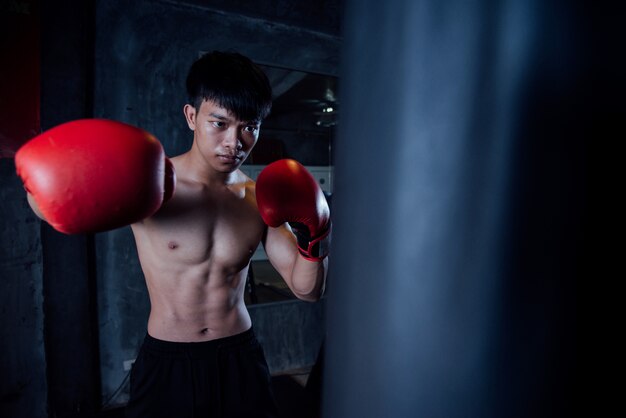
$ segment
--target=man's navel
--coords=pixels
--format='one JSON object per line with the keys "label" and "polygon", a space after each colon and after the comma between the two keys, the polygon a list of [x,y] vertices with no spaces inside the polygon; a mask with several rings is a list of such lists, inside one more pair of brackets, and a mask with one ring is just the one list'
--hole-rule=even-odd
{"label": "man's navel", "polygon": [[169,241],[168,244],[168,248],[172,250],[178,249],[179,245],[177,242],[173,241]]}

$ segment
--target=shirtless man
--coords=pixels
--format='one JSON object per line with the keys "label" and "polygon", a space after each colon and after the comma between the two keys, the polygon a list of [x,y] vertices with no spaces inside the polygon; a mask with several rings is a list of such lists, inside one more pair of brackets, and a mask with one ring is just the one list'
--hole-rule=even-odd
{"label": "shirtless man", "polygon": [[[238,54],[214,52],[202,57],[192,65],[187,78],[189,101],[183,108],[186,123],[194,135],[190,151],[171,159],[175,174],[175,191],[170,200],[166,189],[156,211],[146,218],[135,213],[120,221],[132,227],[151,302],[151,308],[145,340],[131,373],[131,395],[126,414],[132,417],[185,417],[190,416],[267,417],[276,416],[264,354],[254,335],[250,317],[244,303],[244,288],[252,254],[262,241],[270,261],[297,297],[309,301],[318,300],[323,291],[326,272],[326,254],[322,242],[328,235],[330,227],[328,207],[314,179],[296,162],[283,160],[271,165],[259,176],[258,185],[238,169],[257,142],[261,123],[271,108],[271,88],[266,76],[248,59]],[[15,163],[29,193],[29,202],[39,217],[46,218],[41,201],[29,185],[21,157]],[[116,178],[117,187],[123,187],[124,179]],[[173,178],[166,170],[164,183]],[[99,225],[90,226],[81,229],[97,230]],[[123,158],[135,158],[123,152]],[[297,222],[292,229],[287,222]]]}

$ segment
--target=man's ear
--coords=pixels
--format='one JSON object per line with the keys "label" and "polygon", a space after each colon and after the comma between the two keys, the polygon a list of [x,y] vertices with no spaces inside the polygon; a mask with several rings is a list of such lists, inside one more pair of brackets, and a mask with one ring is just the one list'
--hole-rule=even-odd
{"label": "man's ear", "polygon": [[184,114],[189,128],[193,131],[195,130],[196,111],[195,107],[190,104],[186,104],[183,109]]}

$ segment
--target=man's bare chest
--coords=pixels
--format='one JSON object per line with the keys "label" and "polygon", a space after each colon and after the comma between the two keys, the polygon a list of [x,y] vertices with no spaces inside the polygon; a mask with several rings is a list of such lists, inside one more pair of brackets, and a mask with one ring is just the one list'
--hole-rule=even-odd
{"label": "man's bare chest", "polygon": [[179,195],[177,199],[154,216],[144,225],[153,251],[172,262],[194,264],[209,262],[227,267],[244,267],[261,240],[264,232],[264,225],[256,207],[256,203],[248,197],[235,199],[227,197],[219,199],[213,196],[187,197]]}

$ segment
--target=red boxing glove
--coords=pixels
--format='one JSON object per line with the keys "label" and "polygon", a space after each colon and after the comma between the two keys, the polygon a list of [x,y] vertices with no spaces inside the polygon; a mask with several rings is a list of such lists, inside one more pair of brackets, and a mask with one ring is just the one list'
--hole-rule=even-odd
{"label": "red boxing glove", "polygon": [[268,165],[258,176],[256,184],[256,199],[261,216],[266,224],[272,227],[277,227],[288,221],[291,224],[298,240],[298,247],[302,256],[310,261],[320,261],[328,254],[327,241],[330,230],[330,212],[327,202],[321,189],[314,177],[299,163],[295,160],[283,159]]}
{"label": "red boxing glove", "polygon": [[43,133],[24,144],[17,152],[15,158],[17,172],[48,223],[57,230],[67,234],[104,231],[131,224],[154,214],[173,194],[175,185],[175,172],[160,143],[154,136],[138,128],[119,122],[97,119],[83,119],[62,124]]}

